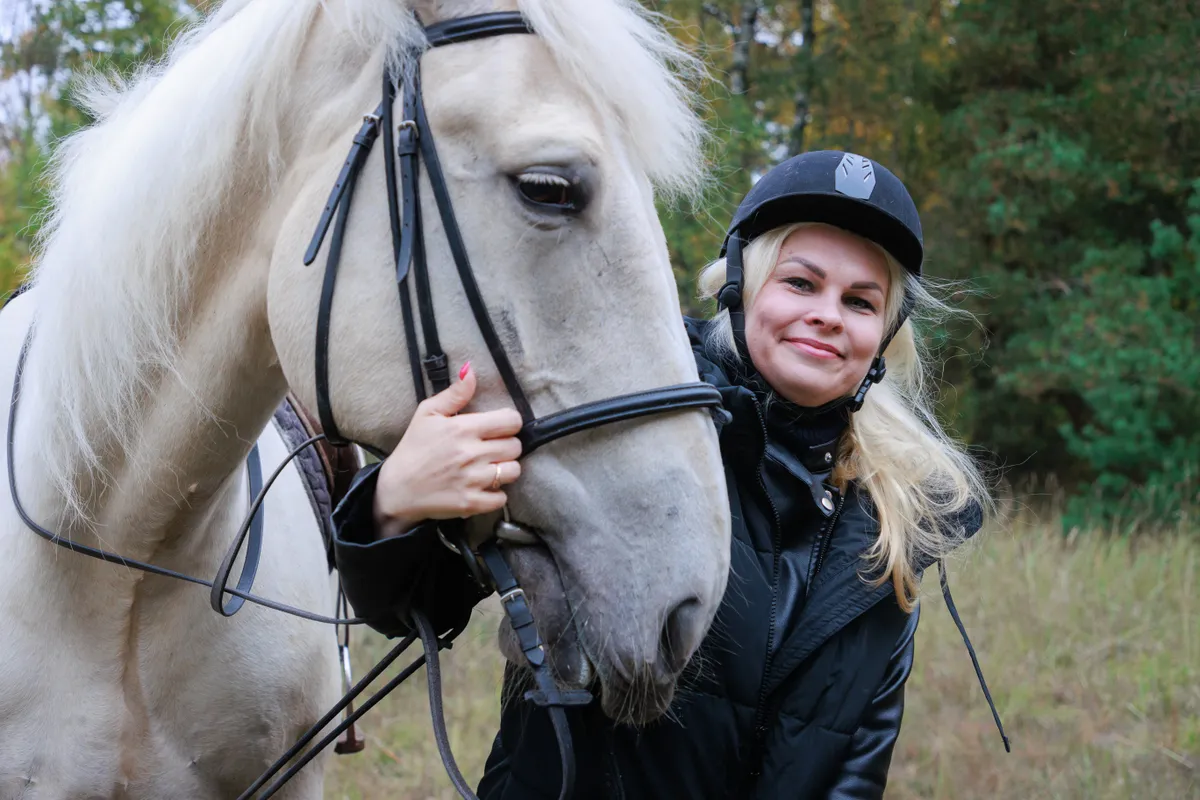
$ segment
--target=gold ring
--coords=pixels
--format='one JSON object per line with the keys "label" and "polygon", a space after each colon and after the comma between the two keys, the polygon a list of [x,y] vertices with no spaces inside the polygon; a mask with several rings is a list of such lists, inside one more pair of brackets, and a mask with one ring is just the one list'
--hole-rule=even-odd
{"label": "gold ring", "polygon": [[491,491],[496,491],[500,488],[501,472],[501,464],[496,462],[495,467],[496,469],[494,478],[491,487]]}

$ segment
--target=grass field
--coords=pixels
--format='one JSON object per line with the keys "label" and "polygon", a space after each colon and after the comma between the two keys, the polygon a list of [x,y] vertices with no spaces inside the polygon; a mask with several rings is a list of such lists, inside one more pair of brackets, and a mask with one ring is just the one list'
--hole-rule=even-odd
{"label": "grass field", "polygon": [[[893,765],[888,798],[961,798],[1030,799],[1200,798],[1200,530],[1183,530],[1127,540],[1088,533],[1063,539],[1056,524],[1040,522],[1029,512],[985,537],[950,568],[951,587],[1013,743],[1013,754],[1005,755],[962,644],[941,599],[935,572],[927,576],[914,673],[910,681],[905,722]],[[409,800],[456,797],[442,771],[430,731],[424,682],[415,681],[379,706],[367,723],[368,751],[356,757],[337,757],[327,787],[327,798]],[[493,642],[499,611],[491,605],[478,611],[472,627],[445,657],[447,712],[453,744],[468,779],[477,780],[497,725],[501,662]],[[361,637],[356,659],[359,670],[385,650],[383,641]]]}

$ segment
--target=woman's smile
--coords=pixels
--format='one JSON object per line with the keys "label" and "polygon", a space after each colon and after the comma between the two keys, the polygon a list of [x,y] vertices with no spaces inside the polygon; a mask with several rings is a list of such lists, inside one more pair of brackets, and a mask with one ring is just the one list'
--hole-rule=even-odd
{"label": "woman's smile", "polygon": [[821,360],[841,359],[844,357],[839,349],[829,344],[810,338],[803,337],[785,339],[788,343],[793,344],[799,353]]}

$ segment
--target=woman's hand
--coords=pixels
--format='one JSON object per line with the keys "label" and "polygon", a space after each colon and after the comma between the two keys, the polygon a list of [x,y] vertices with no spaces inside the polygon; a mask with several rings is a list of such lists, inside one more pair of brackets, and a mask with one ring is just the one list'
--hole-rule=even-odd
{"label": "woman's hand", "polygon": [[374,500],[374,514],[380,538],[399,535],[426,520],[462,518],[499,511],[508,501],[501,487],[516,481],[522,472],[518,459],[523,448],[516,436],[524,421],[514,408],[460,415],[476,392],[476,377],[468,361],[459,373],[459,382],[420,403],[404,436],[380,469]]}

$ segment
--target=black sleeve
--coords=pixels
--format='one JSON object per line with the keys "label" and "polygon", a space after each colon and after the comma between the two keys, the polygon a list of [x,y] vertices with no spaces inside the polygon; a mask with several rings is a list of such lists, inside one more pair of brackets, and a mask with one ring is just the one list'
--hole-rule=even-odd
{"label": "black sleeve", "polygon": [[399,536],[377,540],[373,509],[375,488],[381,464],[374,464],[360,471],[347,495],[333,513],[334,533],[334,555],[342,586],[352,607],[373,628],[390,637],[404,636],[413,630],[409,618],[410,609],[416,608],[428,615],[436,631],[441,634],[466,624],[475,605],[488,594],[473,578],[460,556],[441,544],[435,522],[426,522]]}
{"label": "black sleeve", "polygon": [[869,706],[859,727],[852,737],[840,772],[829,792],[828,800],[878,800],[883,797],[894,747],[900,730],[904,706],[904,686],[912,670],[914,651],[914,637],[919,617],[919,607],[910,614],[876,695]]}

